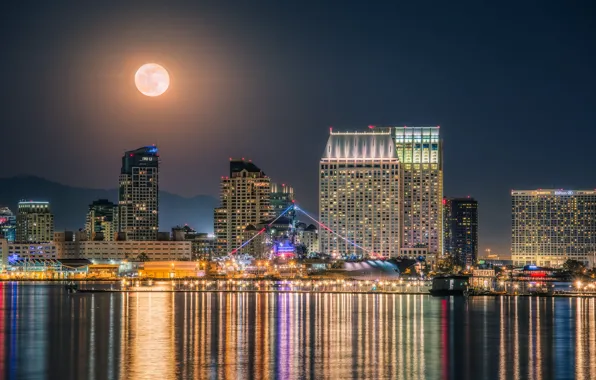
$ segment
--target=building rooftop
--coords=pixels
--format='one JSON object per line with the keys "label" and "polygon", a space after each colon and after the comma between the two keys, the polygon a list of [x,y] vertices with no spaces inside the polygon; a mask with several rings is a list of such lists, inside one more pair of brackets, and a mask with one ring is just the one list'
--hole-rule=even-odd
{"label": "building rooftop", "polygon": [[530,196],[547,195],[562,196],[585,195],[596,195],[596,190],[576,190],[554,189],[537,189],[533,190],[511,190],[511,196]]}
{"label": "building rooftop", "polygon": [[256,231],[256,227],[254,225],[250,224],[246,226],[245,231]]}
{"label": "building rooftop", "polygon": [[246,171],[250,173],[258,173],[264,175],[266,174],[262,170],[250,161],[247,161],[243,159],[241,160],[230,160],[230,177],[234,176],[235,173],[239,173],[243,171]]}
{"label": "building rooftop", "polygon": [[312,224],[309,225],[309,226],[305,228],[305,231],[317,231],[317,227]]}
{"label": "building rooftop", "polygon": [[377,160],[398,161],[398,157],[390,131],[350,132],[335,132],[331,131],[326,147],[321,160],[323,161],[346,160]]}

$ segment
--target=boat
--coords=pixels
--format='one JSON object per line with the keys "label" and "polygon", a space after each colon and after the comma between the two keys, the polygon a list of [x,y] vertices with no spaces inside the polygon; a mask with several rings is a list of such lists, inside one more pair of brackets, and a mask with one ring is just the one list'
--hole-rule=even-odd
{"label": "boat", "polygon": [[69,293],[67,294],[72,294],[77,293],[78,289],[78,285],[71,281],[66,285],[65,286],[65,290]]}
{"label": "boat", "polygon": [[469,276],[459,275],[446,275],[444,276],[437,276],[433,278],[432,283],[432,287],[429,293],[434,296],[463,296],[467,297],[469,294]]}

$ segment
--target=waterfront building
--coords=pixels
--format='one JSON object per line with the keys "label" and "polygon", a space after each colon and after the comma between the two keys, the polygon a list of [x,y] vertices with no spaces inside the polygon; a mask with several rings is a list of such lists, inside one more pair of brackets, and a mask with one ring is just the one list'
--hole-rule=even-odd
{"label": "waterfront building", "polygon": [[173,262],[155,261],[140,263],[139,265],[138,272],[139,278],[164,279],[199,277],[205,276],[205,270],[199,263],[190,261],[175,261]]}
{"label": "waterfront building", "polygon": [[33,242],[40,243],[52,241],[54,230],[54,217],[51,211],[49,202],[43,201],[23,201],[18,202],[18,211],[16,221],[16,237],[15,241],[20,243]]}
{"label": "waterfront building", "polygon": [[159,219],[159,158],[157,146],[148,146],[125,152],[122,158],[122,164],[119,183],[118,225],[119,231],[124,233],[127,240],[138,241],[146,240],[151,241],[157,240]]}
{"label": "waterfront building", "polygon": [[214,228],[217,239],[217,243],[221,254],[231,253],[242,245],[244,233],[247,226],[251,225],[255,226],[264,220],[269,219],[272,213],[270,202],[270,178],[258,167],[250,161],[231,159],[229,175],[221,178],[220,199],[220,206],[214,210]]}
{"label": "waterfront building", "polygon": [[544,267],[559,267],[568,259],[578,260],[588,266],[593,267],[596,254],[596,190],[564,190],[540,189],[538,190],[512,190],[512,244],[511,249],[512,259],[515,265],[524,265],[531,264]]}
{"label": "waterfront building", "polygon": [[118,206],[106,199],[99,199],[90,204],[88,212],[86,217],[85,230],[90,240],[101,241],[105,240],[108,241],[115,240],[115,236],[118,230],[117,225],[117,214]]}
{"label": "waterfront building", "polygon": [[312,224],[308,225],[308,226],[304,223],[299,223],[297,226],[296,238],[298,243],[304,246],[307,254],[319,252],[319,243],[318,230],[316,226]]}
{"label": "waterfront building", "polygon": [[319,231],[320,253],[336,256],[372,256],[395,257],[399,255],[401,243],[401,199],[400,166],[395,144],[389,131],[351,132],[331,132],[320,163],[319,174],[319,221],[336,233],[335,234],[326,229]]}
{"label": "waterfront building", "polygon": [[477,289],[490,290],[494,290],[496,286],[496,271],[492,268],[473,268],[469,283],[471,287]]}
{"label": "waterfront building", "polygon": [[[402,200],[403,206],[403,221],[402,247],[406,250],[412,248],[425,248],[429,251],[425,254],[438,255],[443,254],[442,221],[443,178],[442,145],[439,126],[425,127],[418,127],[403,126],[399,127],[385,127],[376,129],[391,132],[402,170],[401,180],[403,188]],[[407,254],[404,250],[403,257]]]}
{"label": "waterfront building", "polygon": [[16,239],[16,217],[11,210],[7,207],[0,207],[0,233],[1,237],[5,238],[10,242],[14,242]]}
{"label": "waterfront building", "polygon": [[438,259],[438,254],[429,252],[426,246],[420,246],[422,247],[408,248],[402,248],[400,252],[400,257],[404,259],[414,260],[418,262],[424,262],[428,267],[434,268],[437,263]]}
{"label": "waterfront building", "polygon": [[211,260],[215,256],[216,252],[216,239],[214,235],[206,233],[197,233],[191,241],[192,246],[191,247],[192,252],[193,260],[197,260],[202,259]]}
{"label": "waterfront building", "polygon": [[137,260],[141,261],[182,260],[191,260],[191,241],[55,241],[58,258],[71,259],[88,259],[97,262],[121,261],[124,260],[133,261]]}
{"label": "waterfront building", "polygon": [[205,259],[210,260],[216,253],[216,239],[214,235],[195,231],[195,230],[187,225],[183,226],[177,226],[172,229],[172,240],[177,241],[190,241],[192,245],[191,248],[193,260]]}
{"label": "waterfront building", "polygon": [[444,207],[443,216],[444,214],[444,249],[445,255],[452,256],[457,264],[464,267],[474,265],[478,257],[478,204],[475,199],[467,197],[468,198],[445,198],[443,203]]}
{"label": "waterfront building", "polygon": [[57,249],[55,244],[50,242],[20,243],[10,242],[5,239],[0,239],[2,251],[2,261],[3,265],[10,265],[17,261],[27,260],[34,261],[32,260],[57,259]]}

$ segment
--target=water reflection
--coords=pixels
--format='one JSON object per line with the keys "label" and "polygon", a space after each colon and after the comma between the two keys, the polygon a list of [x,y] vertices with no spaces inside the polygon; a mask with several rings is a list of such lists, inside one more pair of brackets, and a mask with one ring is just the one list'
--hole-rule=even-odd
{"label": "water reflection", "polygon": [[473,379],[596,379],[596,307],[594,299],[538,298],[506,297],[501,298],[441,299],[418,295],[201,293],[127,293],[66,295],[60,286],[0,283],[0,379],[58,378],[63,379],[207,378],[212,379],[278,378],[283,379]]}

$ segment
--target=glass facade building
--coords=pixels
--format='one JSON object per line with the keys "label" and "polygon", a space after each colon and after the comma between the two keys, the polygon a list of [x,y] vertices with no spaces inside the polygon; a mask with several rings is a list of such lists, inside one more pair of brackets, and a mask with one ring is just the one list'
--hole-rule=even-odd
{"label": "glass facade building", "polygon": [[458,265],[463,266],[470,266],[476,263],[478,252],[478,202],[472,198],[448,198],[444,200],[444,250],[445,254],[453,257]]}
{"label": "glass facade building", "polygon": [[511,191],[512,209],[512,244],[511,249],[512,259],[515,265],[524,265],[531,264],[548,267],[559,267],[568,259],[578,260],[589,266],[593,266],[596,253],[596,190],[540,190],[515,190]]}
{"label": "glass facade building", "polygon": [[[279,185],[275,183],[271,183],[270,196],[270,202],[272,210],[272,216],[275,217],[279,216],[294,203],[294,190],[292,187],[285,184]],[[294,220],[295,214],[295,210],[290,210],[284,215]]]}
{"label": "glass facade building", "polygon": [[384,127],[378,129],[390,131],[394,139],[396,152],[402,167],[403,203],[403,224],[402,247],[407,251],[412,248],[425,248],[430,254],[443,254],[443,218],[442,214],[443,184],[442,143],[440,137],[440,126],[424,127]]}
{"label": "glass facade building", "polygon": [[153,241],[157,240],[158,234],[159,216],[158,212],[159,200],[159,154],[156,146],[149,146],[126,152],[123,157],[119,183],[118,226],[119,232],[125,233],[127,240],[137,241],[148,240]]}

